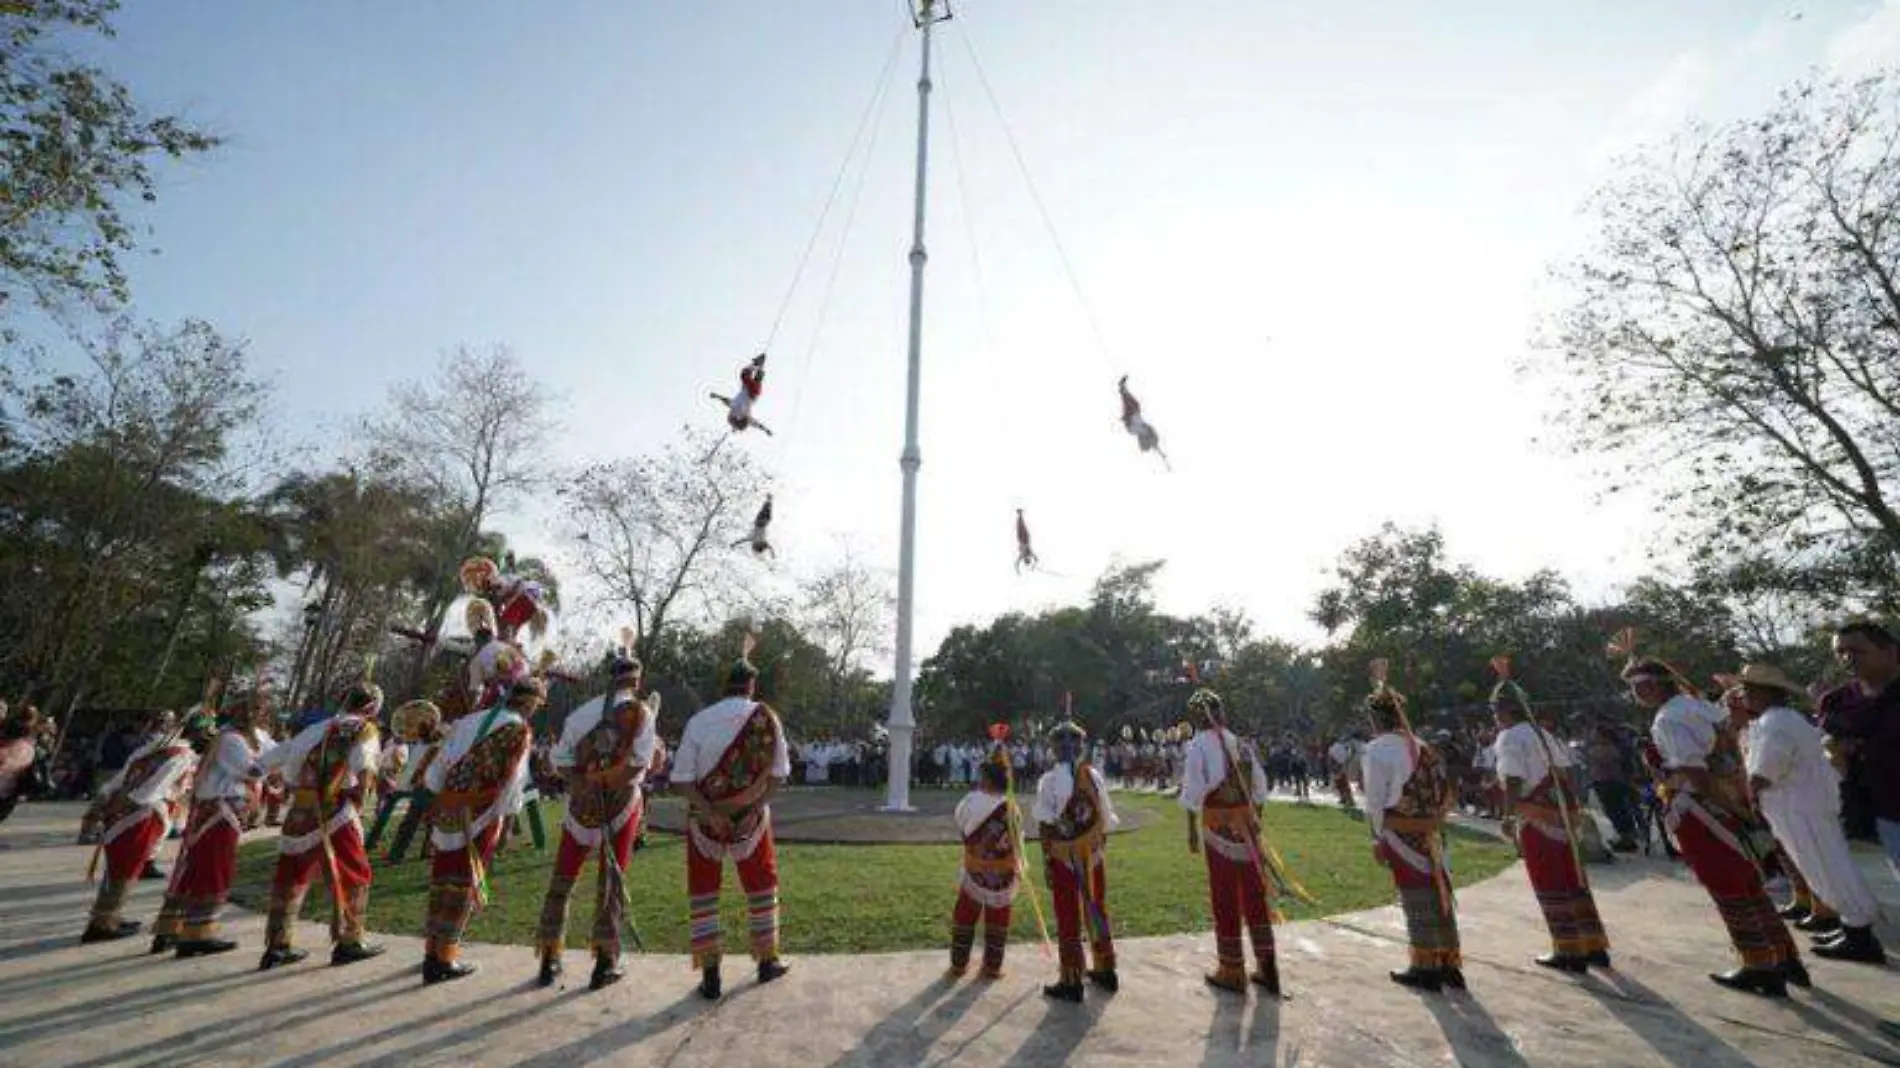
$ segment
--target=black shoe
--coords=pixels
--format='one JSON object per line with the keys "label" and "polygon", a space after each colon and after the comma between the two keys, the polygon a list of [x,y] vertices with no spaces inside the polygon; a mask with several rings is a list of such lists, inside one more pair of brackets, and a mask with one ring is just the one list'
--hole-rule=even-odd
{"label": "black shoe", "polygon": [[545,988],[553,986],[564,970],[562,959],[557,955],[546,955],[542,957],[536,983],[541,987]]}
{"label": "black shoe", "polygon": [[1793,924],[1796,928],[1814,936],[1825,936],[1837,933],[1841,930],[1841,923],[1837,917],[1820,918],[1811,915],[1806,918]]}
{"label": "black shoe", "polygon": [[98,928],[89,926],[83,933],[80,940],[82,944],[89,944],[120,940],[137,934],[143,924],[139,921],[121,921],[113,928]]}
{"label": "black shoe", "polygon": [[141,881],[150,881],[163,880],[167,878],[167,873],[160,868],[156,863],[148,863],[139,877]]}
{"label": "black shoe", "polygon": [[203,939],[199,940],[181,940],[176,943],[176,959],[185,959],[200,956],[221,954],[235,950],[238,946],[237,941],[218,939]]}
{"label": "black shoe", "polygon": [[1277,997],[1281,995],[1280,981],[1276,962],[1262,965],[1254,972],[1249,975],[1249,981],[1255,985],[1260,987],[1272,996]]}
{"label": "black shoe", "polygon": [[1534,963],[1545,968],[1576,974],[1587,972],[1588,962],[1587,958],[1563,954],[1553,953],[1534,958]]}
{"label": "black shoe", "polygon": [[626,974],[618,956],[597,956],[590,980],[589,989],[597,991],[620,981]]}
{"label": "black shoe", "polygon": [[1084,995],[1082,983],[1060,983],[1043,986],[1043,995],[1050,999],[1075,1003],[1082,1003]]}
{"label": "black shoe", "polygon": [[1776,910],[1778,915],[1785,921],[1791,924],[1796,924],[1809,918],[1811,914],[1809,909],[1797,903],[1791,903]]}
{"label": "black shoe", "polygon": [[1582,959],[1587,966],[1609,970],[1613,970],[1610,956],[1607,950],[1597,950],[1585,955]]}
{"label": "black shoe", "polygon": [[1461,969],[1457,967],[1442,968],[1442,980],[1445,987],[1462,991],[1467,989],[1466,981]]}
{"label": "black shoe", "polygon": [[1711,973],[1710,980],[1726,988],[1776,998],[1787,998],[1785,972],[1780,970],[1745,968],[1723,973]]}
{"label": "black shoe", "polygon": [[160,955],[172,950],[177,943],[173,936],[163,935],[154,935],[149,952],[152,955]]}
{"label": "black shoe", "polygon": [[1118,974],[1114,968],[1109,968],[1090,971],[1086,973],[1089,983],[1105,991],[1112,993],[1119,990]]}
{"label": "black shoe", "polygon": [[1619,838],[1612,842],[1611,849],[1615,852],[1629,854],[1635,854],[1639,848],[1636,842],[1627,838]]}
{"label": "black shoe", "polygon": [[1436,993],[1442,989],[1443,977],[1441,970],[1408,968],[1402,971],[1390,971],[1389,976],[1392,981],[1406,987]]}
{"label": "black shoe", "polygon": [[1812,980],[1808,971],[1803,963],[1797,958],[1792,958],[1781,966],[1781,974],[1787,983],[1804,989],[1812,988]]}
{"label": "black shoe", "polygon": [[308,951],[291,947],[276,947],[265,950],[260,961],[259,971],[267,971],[279,966],[295,964],[307,958]]}
{"label": "black shoe", "polygon": [[703,969],[699,991],[702,997],[709,1000],[718,1000],[721,996],[722,982],[718,966],[712,966]]}
{"label": "black shoe", "polygon": [[433,985],[444,982],[462,979],[478,970],[475,964],[462,961],[446,962],[426,955],[423,966],[423,985]]}
{"label": "black shoe", "polygon": [[1885,960],[1884,948],[1870,926],[1843,927],[1843,935],[1834,941],[1814,946],[1813,953],[1818,957],[1830,960],[1881,965]]}
{"label": "black shoe", "polygon": [[757,973],[757,982],[762,985],[773,981],[785,975],[790,969],[790,965],[781,959],[773,959],[759,963]]}
{"label": "black shoe", "polygon": [[363,942],[344,942],[334,945],[330,962],[332,966],[342,966],[374,958],[383,954],[387,950],[383,944]]}

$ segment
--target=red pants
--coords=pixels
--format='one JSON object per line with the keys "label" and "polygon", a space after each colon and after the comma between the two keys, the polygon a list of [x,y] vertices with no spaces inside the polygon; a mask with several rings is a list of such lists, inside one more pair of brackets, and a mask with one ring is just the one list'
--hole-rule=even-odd
{"label": "red pants", "polygon": [[1215,928],[1219,976],[1228,981],[1245,979],[1245,961],[1241,933],[1243,918],[1252,943],[1257,966],[1264,971],[1274,964],[1276,951],[1262,870],[1254,860],[1236,861],[1223,856],[1210,847],[1204,849]]}
{"label": "red pants", "polygon": [[1084,901],[1084,892],[1073,864],[1045,857],[1045,869],[1058,930],[1060,982],[1066,984],[1081,983],[1086,970],[1081,928],[1086,920],[1090,933],[1089,955],[1096,971],[1112,971],[1116,965],[1106,905],[1105,859],[1098,855],[1090,875],[1089,901]]}
{"label": "red pants", "polygon": [[[478,901],[469,845],[452,849],[437,849],[432,858],[430,895],[425,925],[427,954],[440,962],[452,962],[459,957],[459,947]],[[485,870],[492,859],[500,840],[506,819],[498,819],[472,838],[472,846]]]}
{"label": "red pants", "polygon": [[105,869],[91,914],[90,927],[100,930],[116,928],[131,883],[140,877],[161,843],[166,830],[166,824],[156,812],[150,812],[133,826],[127,828],[102,848]]}
{"label": "red pants", "polygon": [[[1518,836],[1528,875],[1552,936],[1554,953],[1566,956],[1581,956],[1608,950],[1609,946],[1591,891],[1568,841],[1550,838],[1534,826],[1525,826]],[[1575,820],[1595,818],[1586,813],[1577,812]]]}
{"label": "red pants", "polygon": [[[544,902],[536,941],[544,955],[558,955],[564,943],[568,907],[574,885],[586,860],[600,853],[601,847],[582,847],[564,828]],[[618,956],[621,950],[620,936],[625,907],[619,882],[604,868],[597,871],[595,913],[591,946],[597,954],[609,957]],[[626,869],[632,843],[641,821],[636,816],[603,843],[612,851],[613,861],[623,873]]]}
{"label": "red pants", "polygon": [[[750,856],[735,862],[738,879],[746,893],[750,948],[753,959],[762,962],[778,959],[779,951],[776,853],[771,827],[761,828],[759,840]],[[715,967],[720,963],[722,942],[719,913],[719,899],[723,880],[724,858],[703,856],[690,833],[685,848],[691,950],[695,968]]]}
{"label": "red pants", "polygon": [[[332,897],[331,936],[335,942],[361,942],[363,935],[368,894],[373,875],[358,822],[348,823],[329,834],[330,848],[328,855],[321,844],[299,854],[280,852],[271,889],[266,935],[267,948],[287,948],[292,945],[294,925],[311,883],[320,873]],[[333,869],[329,857],[334,856]]]}
{"label": "red pants", "polygon": [[[194,810],[166,897],[153,929],[154,934],[191,941],[215,939],[218,929],[218,914],[228,897],[235,874],[240,829],[221,816],[217,805],[200,803]],[[253,807],[234,800],[227,805],[240,823]]]}
{"label": "red pants", "polygon": [[1012,914],[1011,905],[984,906],[967,893],[960,891],[953,909],[952,926],[951,967],[959,972],[967,967],[974,943],[976,925],[980,917],[984,926],[983,970],[990,975],[1001,974]]}
{"label": "red pants", "polygon": [[[1751,858],[1723,840],[1723,833],[1732,839],[1741,831],[1734,822],[1709,812],[1698,805],[1682,816],[1674,831],[1685,859],[1716,905],[1744,968],[1775,968],[1798,957],[1795,945],[1765,890],[1759,869]],[[1704,818],[1715,820],[1722,834],[1711,828]]]}

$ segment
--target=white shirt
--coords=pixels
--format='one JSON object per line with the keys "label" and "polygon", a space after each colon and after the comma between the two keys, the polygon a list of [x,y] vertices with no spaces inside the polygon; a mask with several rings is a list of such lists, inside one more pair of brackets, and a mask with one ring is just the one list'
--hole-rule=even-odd
{"label": "white shirt", "polygon": [[1364,756],[1362,803],[1370,826],[1375,836],[1382,833],[1385,810],[1397,804],[1416,766],[1412,750],[1413,743],[1400,733],[1388,732],[1375,737],[1366,748]]}
{"label": "white shirt", "polygon": [[1715,742],[1717,725],[1727,720],[1727,713],[1717,706],[1687,694],[1677,694],[1658,708],[1651,727],[1652,737],[1661,755],[1664,766],[1671,768],[1705,768],[1707,757]]}
{"label": "white shirt", "polygon": [[979,790],[969,792],[959,803],[955,810],[954,818],[962,835],[967,836],[976,830],[1005,800],[1005,795],[987,793]]}
{"label": "white shirt", "polygon": [[[564,771],[571,769],[577,764],[575,750],[581,740],[599,724],[606,708],[606,694],[588,702],[571,712],[564,722],[562,732],[550,753],[550,760],[555,768]],[[631,762],[639,770],[632,781],[637,783],[642,779],[656,749],[658,740],[656,711],[650,708],[640,732],[634,740],[631,751]],[[631,689],[622,689],[610,695],[616,709],[635,700]]]}
{"label": "white shirt", "polygon": [[[346,721],[360,721],[362,717],[340,714],[309,726],[291,739],[275,747],[258,758],[257,763],[262,768],[281,767],[285,783],[293,787],[297,785],[303,763],[324,741],[332,727]],[[379,754],[371,734],[366,731],[358,734],[356,744],[351,748],[341,787],[347,790],[357,786],[361,777],[375,771]]]}
{"label": "white shirt", "polygon": [[[142,808],[160,807],[168,803],[183,776],[188,775],[196,764],[196,756],[187,749],[182,755],[169,758],[161,767],[127,795],[131,803]],[[100,790],[99,796],[108,796],[120,787],[128,770],[141,758],[160,748],[165,736],[155,736],[150,738],[130,755],[125,766]]]}
{"label": "white shirt", "polygon": [[1776,705],[1765,712],[1748,727],[1747,769],[1751,778],[1760,777],[1772,784],[1759,793],[1764,814],[1821,813],[1833,815],[1839,809],[1839,777],[1823,750],[1821,732],[1796,711]]}
{"label": "white shirt", "polygon": [[1527,721],[1515,724],[1500,733],[1495,744],[1497,774],[1501,779],[1511,777],[1523,780],[1519,796],[1527,796],[1549,773],[1552,756],[1560,769],[1574,766],[1574,759],[1569,749],[1540,727]]}
{"label": "white shirt", "polygon": [[394,787],[396,793],[411,793],[421,785],[416,782],[417,771],[429,753],[437,751],[440,743],[414,743],[407,746],[409,757],[398,773]]}
{"label": "white shirt", "polygon": [[1253,757],[1251,781],[1245,784],[1252,802],[1258,804],[1267,797],[1268,787],[1257,751],[1253,745],[1222,729],[1208,729],[1197,732],[1185,748],[1179,804],[1187,810],[1197,812],[1202,809],[1206,796],[1219,786],[1226,776],[1229,765],[1239,769],[1243,752]]}
{"label": "white shirt", "polygon": [[[729,696],[700,710],[687,721],[679,746],[673,757],[671,780],[677,783],[695,782],[712,771],[750,717],[758,702],[744,696]],[[774,758],[768,773],[783,780],[791,774],[791,762],[782,726],[777,735]]]}
{"label": "white shirt", "polygon": [[[1059,764],[1040,778],[1032,813],[1034,819],[1041,824],[1057,822],[1074,792],[1074,780],[1068,765]],[[1106,826],[1112,828],[1119,825],[1119,819],[1114,811],[1105,780],[1099,770],[1090,765],[1088,769],[1106,819]]]}
{"label": "white shirt", "polygon": [[246,732],[227,730],[220,732],[211,750],[200,764],[193,794],[199,800],[246,796],[252,769],[264,755],[276,747],[276,743],[261,731],[253,729]]}

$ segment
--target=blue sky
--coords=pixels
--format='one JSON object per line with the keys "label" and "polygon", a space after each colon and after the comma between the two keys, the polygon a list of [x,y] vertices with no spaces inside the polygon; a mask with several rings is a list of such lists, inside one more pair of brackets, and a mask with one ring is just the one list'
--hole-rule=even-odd
{"label": "blue sky", "polygon": [[[1544,273],[1587,234],[1578,208],[1615,156],[1693,116],[1745,115],[1809,69],[1856,70],[1900,58],[1900,6],[1873,2],[1268,3],[1262,0],[968,0],[940,39],[925,356],[918,628],[925,651],[954,623],[1077,597],[1112,558],[1168,557],[1163,604],[1180,611],[1236,603],[1274,632],[1312,639],[1304,614],[1338,550],[1385,519],[1443,525],[1455,554],[1505,576],[1554,565],[1597,594],[1640,572],[1655,530],[1640,502],[1598,505],[1587,467],[1536,441],[1548,415],[1541,385],[1516,374],[1550,292]],[[134,276],[140,308],[158,319],[199,314],[250,340],[257,365],[278,385],[281,429],[331,455],[348,450],[348,421],[455,343],[509,343],[562,398],[566,426],[547,467],[656,449],[684,422],[718,420],[705,396],[762,344],[888,51],[903,29],[897,0],[812,3],[265,3],[128,4],[105,60],[151,102],[180,110],[230,138],[212,158],[168,170]],[[901,435],[915,41],[906,38],[821,338],[813,330],[841,229],[834,216],[780,330],[763,416],[781,436],[741,442],[778,473],[780,565],[755,577],[778,584],[835,557],[839,540],[894,566]],[[994,86],[1105,340],[1097,344],[971,67],[971,45]],[[1115,376],[1127,372],[1164,440],[1174,473],[1140,456],[1116,422]],[[1026,506],[1048,573],[1019,579],[1010,569],[1013,508]],[[559,551],[549,517],[530,507],[502,523],[529,550]]]}

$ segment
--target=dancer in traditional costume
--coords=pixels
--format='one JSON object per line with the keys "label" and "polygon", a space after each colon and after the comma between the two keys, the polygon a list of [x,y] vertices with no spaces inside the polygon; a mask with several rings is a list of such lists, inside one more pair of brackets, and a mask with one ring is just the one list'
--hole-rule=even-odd
{"label": "dancer in traditional costume", "polygon": [[1353,794],[1352,783],[1353,776],[1359,772],[1363,748],[1357,739],[1349,735],[1343,735],[1332,743],[1327,753],[1333,774],[1333,783],[1340,807],[1344,809],[1352,809],[1356,807]]}
{"label": "dancer in traditional costume", "polygon": [[1030,532],[1026,524],[1022,508],[1017,508],[1016,513],[1016,533],[1017,549],[1016,570],[1019,574],[1025,567],[1035,570],[1040,560],[1032,548]]}
{"label": "dancer in traditional costume", "polygon": [[1877,964],[1884,962],[1884,950],[1873,930],[1879,903],[1852,857],[1840,817],[1839,777],[1825,755],[1820,731],[1789,705],[1805,694],[1778,669],[1766,664],[1744,665],[1738,678],[1746,711],[1750,718],[1746,761],[1752,792],[1777,841],[1817,896],[1839,914],[1839,933],[1816,942],[1814,953],[1822,958]]}
{"label": "dancer in traditional costume", "polygon": [[261,701],[230,705],[224,712],[224,721],[204,759],[199,762],[193,794],[194,803],[168,891],[153,928],[152,954],[174,950],[180,959],[235,950],[237,942],[219,937],[218,915],[227,900],[236,872],[237,848],[245,828],[259,807],[259,787],[263,772],[257,762],[277,744],[254,724],[254,714],[264,710]]}
{"label": "dancer in traditional costume", "polygon": [[[1215,926],[1217,969],[1203,978],[1212,987],[1244,995],[1249,981],[1276,996],[1281,992],[1266,879],[1267,859],[1262,833],[1260,809],[1269,787],[1255,747],[1227,730],[1221,698],[1211,689],[1199,689],[1187,701],[1197,729],[1186,748],[1179,804],[1189,812],[1189,851],[1200,851],[1204,842],[1210,897]],[[1249,975],[1242,940],[1243,919],[1253,948],[1256,969]]]}
{"label": "dancer in traditional costume", "polygon": [[308,726],[264,756],[261,763],[281,767],[292,797],[282,828],[278,858],[269,901],[265,949],[258,968],[265,970],[302,961],[309,953],[294,946],[294,927],[311,882],[321,875],[331,897],[331,965],[342,966],[379,956],[386,947],[366,940],[366,910],[373,873],[363,842],[361,813],[375,776],[380,747],[376,722],[383,703],[382,690],[366,679],[346,693],[339,713]]}
{"label": "dancer in traditional costume", "polygon": [[1374,858],[1391,871],[1406,923],[1411,959],[1406,969],[1389,973],[1395,983],[1426,991],[1465,989],[1454,896],[1441,840],[1443,820],[1456,801],[1456,792],[1441,755],[1413,733],[1406,718],[1404,696],[1384,683],[1383,664],[1374,664],[1375,691],[1364,702],[1375,735],[1364,756],[1363,805],[1372,834]]}
{"label": "dancer in traditional costume", "polygon": [[748,536],[732,543],[732,547],[749,546],[755,555],[776,554],[769,540],[769,527],[773,518],[773,499],[769,494],[758,512]]}
{"label": "dancer in traditional costume", "polygon": [[632,843],[640,827],[644,801],[642,785],[656,750],[659,693],[640,699],[642,668],[628,641],[612,660],[610,694],[569,714],[551,756],[552,767],[568,781],[567,813],[536,936],[540,952],[539,984],[550,987],[562,970],[561,956],[571,893],[584,863],[591,855],[598,860],[594,919],[590,944],[595,958],[589,989],[598,990],[623,978],[621,929],[626,920],[625,873]]}
{"label": "dancer in traditional costume", "polygon": [[[391,729],[408,743],[409,755],[394,784],[393,799],[405,802],[405,809],[385,859],[392,864],[401,863],[416,832],[424,821],[433,797],[424,784],[428,768],[440,755],[445,734],[441,709],[427,700],[413,700],[398,708],[392,716]],[[377,836],[372,835],[371,844],[372,849]]]}
{"label": "dancer in traditional costume", "polygon": [[533,740],[527,720],[546,700],[545,682],[528,674],[509,685],[504,702],[463,716],[450,728],[439,755],[427,768],[423,781],[432,796],[430,809],[432,860],[423,978],[426,985],[462,978],[476,971],[476,965],[460,959],[461,943],[476,906],[487,901],[486,871],[508,820],[520,809],[528,786],[528,760]]}
{"label": "dancer in traditional costume", "polygon": [[1723,987],[1774,997],[1785,997],[1789,981],[1805,987],[1810,980],[1790,934],[1767,895],[1755,850],[1748,838],[1746,783],[1740,780],[1739,750],[1726,711],[1695,696],[1666,664],[1656,659],[1635,659],[1622,674],[1639,706],[1656,711],[1651,730],[1656,752],[1658,781],[1666,808],[1665,821],[1690,866],[1717,907],[1742,966],[1709,977]]}
{"label": "dancer in traditional costume", "polygon": [[1018,888],[1021,867],[1019,813],[1010,795],[1010,756],[1005,741],[1009,729],[1001,724],[991,727],[992,748],[979,769],[978,785],[959,802],[954,817],[963,841],[963,859],[951,923],[950,976],[962,977],[969,967],[979,918],[984,927],[984,946],[980,977],[990,980],[1001,979],[1013,904]]}
{"label": "dancer in traditional costume", "polygon": [[769,435],[772,431],[752,416],[752,410],[762,393],[765,374],[766,354],[761,353],[740,371],[740,390],[730,397],[712,392],[711,397],[727,407],[727,423],[734,432],[741,432],[747,429],[757,429]]}
{"label": "dancer in traditional costume", "polygon": [[545,632],[550,617],[542,603],[546,593],[540,583],[521,577],[513,572],[515,563],[513,554],[506,556],[506,571],[486,557],[473,557],[463,563],[459,573],[463,587],[471,596],[487,602],[494,612],[493,636],[510,643],[517,642],[523,629],[532,637],[538,637]]}
{"label": "dancer in traditional costume", "polygon": [[80,940],[91,943],[130,937],[140,931],[141,922],[120,919],[131,882],[140,879],[171,828],[170,805],[178,783],[191,775],[197,758],[179,730],[169,730],[150,739],[130,756],[124,768],[103,786],[85,820],[102,831],[91,863],[95,869],[102,853],[106,866],[92,909],[90,921]]}
{"label": "dancer in traditional costume", "polygon": [[1509,818],[1532,887],[1552,937],[1553,952],[1533,959],[1538,966],[1580,974],[1592,966],[1610,968],[1609,946],[1580,856],[1578,828],[1590,817],[1569,785],[1568,773],[1575,763],[1567,747],[1531,719],[1528,697],[1503,666],[1489,702],[1500,731],[1495,745],[1498,778],[1503,785]]}
{"label": "dancer in traditional costume", "polygon": [[[1111,993],[1120,988],[1106,898],[1106,833],[1118,823],[1102,773],[1081,757],[1088,736],[1079,724],[1067,719],[1050,731],[1057,764],[1040,777],[1032,814],[1037,821],[1058,932],[1059,977],[1057,983],[1043,987],[1045,997],[1078,1003],[1083,999],[1084,979]],[[1088,924],[1089,950],[1085,961],[1082,926]]]}
{"label": "dancer in traditional costume", "polygon": [[1127,386],[1128,376],[1123,375],[1118,382],[1118,390],[1122,407],[1122,421],[1126,430],[1135,437],[1141,452],[1154,452],[1168,465],[1167,455],[1160,449],[1158,432],[1142,416],[1140,403],[1129,390]]}
{"label": "dancer in traditional costume", "polygon": [[756,962],[759,983],[768,983],[787,973],[789,965],[781,959],[778,938],[778,875],[769,801],[792,771],[787,742],[776,712],[755,698],[758,671],[748,658],[753,642],[748,636],[745,654],[728,670],[724,698],[696,713],[686,724],[671,770],[671,785],[688,803],[686,856],[691,950],[695,967],[701,970],[700,994],[709,999],[721,997],[721,934],[718,910],[725,858],[731,858],[746,896],[751,955]]}

